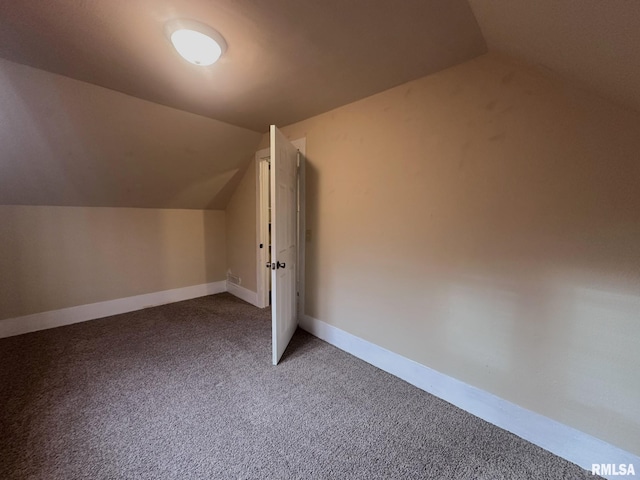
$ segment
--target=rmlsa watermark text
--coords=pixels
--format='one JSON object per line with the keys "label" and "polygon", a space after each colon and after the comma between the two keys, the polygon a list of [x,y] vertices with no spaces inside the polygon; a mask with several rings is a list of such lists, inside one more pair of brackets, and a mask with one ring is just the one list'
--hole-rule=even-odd
{"label": "rmlsa watermark text", "polygon": [[635,469],[633,464],[614,464],[611,463],[607,464],[592,464],[591,471],[592,475],[604,475],[613,476],[618,475],[622,476],[635,475]]}

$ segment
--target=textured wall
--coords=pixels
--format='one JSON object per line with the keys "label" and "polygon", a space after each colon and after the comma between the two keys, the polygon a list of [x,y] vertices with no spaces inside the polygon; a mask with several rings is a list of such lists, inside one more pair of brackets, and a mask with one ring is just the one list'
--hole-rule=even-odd
{"label": "textured wall", "polygon": [[290,139],[307,137],[307,226],[312,236],[307,246],[306,313],[412,359],[633,452],[640,453],[640,375],[640,203],[640,117],[566,83],[492,53],[440,73],[420,79],[283,129]]}
{"label": "textured wall", "polygon": [[226,245],[225,240],[225,215],[223,211],[111,208],[16,206],[0,206],[0,319],[9,318],[40,312],[217,281],[225,280]]}

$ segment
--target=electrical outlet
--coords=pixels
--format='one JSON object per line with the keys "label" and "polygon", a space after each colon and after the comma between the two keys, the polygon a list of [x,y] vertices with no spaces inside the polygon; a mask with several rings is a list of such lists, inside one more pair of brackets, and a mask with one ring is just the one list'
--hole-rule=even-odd
{"label": "electrical outlet", "polygon": [[311,240],[311,229],[307,229],[305,233],[305,240],[306,242],[310,242]]}

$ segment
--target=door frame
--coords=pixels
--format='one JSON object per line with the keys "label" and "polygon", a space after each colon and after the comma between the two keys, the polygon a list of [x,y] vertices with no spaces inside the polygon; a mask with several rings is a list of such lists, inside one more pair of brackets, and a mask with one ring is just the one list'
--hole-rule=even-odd
{"label": "door frame", "polygon": [[[268,255],[268,229],[266,226],[269,220],[269,172],[268,168],[270,155],[270,149],[267,148],[257,151],[255,155],[256,171],[256,258],[257,262],[256,266],[257,278],[257,306],[260,308],[265,308],[269,306],[269,284],[271,272],[266,266]],[[263,248],[259,247],[263,244]]]}
{"label": "door frame", "polygon": [[[268,231],[268,224],[270,215],[269,208],[269,188],[270,176],[268,166],[271,149],[267,147],[256,152],[255,156],[256,172],[256,261],[257,287],[257,307],[262,308],[269,307],[269,281],[271,277],[271,270],[266,268],[269,236]],[[306,136],[290,142],[298,149],[302,158],[298,171],[298,248],[298,270],[296,274],[298,297],[298,308],[299,314],[304,313],[304,271],[305,247],[304,243],[305,235],[305,218],[304,163],[306,152]],[[259,248],[262,243],[263,248]]]}

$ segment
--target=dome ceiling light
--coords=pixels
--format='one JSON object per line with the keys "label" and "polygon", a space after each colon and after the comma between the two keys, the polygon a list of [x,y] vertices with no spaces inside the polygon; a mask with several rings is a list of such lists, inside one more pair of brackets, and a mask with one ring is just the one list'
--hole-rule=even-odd
{"label": "dome ceiling light", "polygon": [[201,66],[209,66],[216,62],[225,51],[227,47],[225,40],[216,30],[202,23],[191,20],[179,19],[168,22],[165,26],[165,33],[179,54],[190,63]]}

